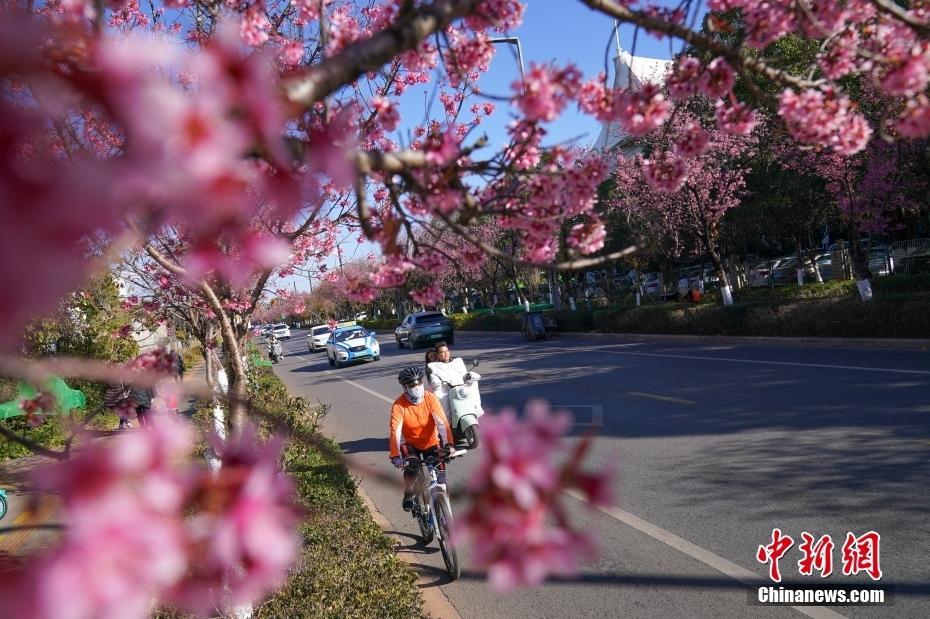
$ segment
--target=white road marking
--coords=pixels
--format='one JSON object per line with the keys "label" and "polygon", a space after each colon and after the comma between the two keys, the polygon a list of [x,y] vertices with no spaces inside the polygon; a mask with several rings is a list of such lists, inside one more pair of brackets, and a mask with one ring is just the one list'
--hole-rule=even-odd
{"label": "white road marking", "polygon": [[691,405],[695,404],[695,401],[673,397],[636,391],[626,391],[627,395],[649,398],[664,401],[682,404]]}
{"label": "white road marking", "polygon": [[[355,387],[360,390],[365,392],[384,401],[388,403],[393,404],[394,400],[387,397],[379,393],[364,386],[357,382],[340,376],[335,376],[345,382]],[[329,373],[328,369],[326,372]]]}
{"label": "white road marking", "polygon": [[[761,580],[759,576],[719,556],[616,506],[599,506],[598,510],[664,544],[749,587],[759,586]],[[814,619],[839,618],[844,616],[826,608],[816,607],[792,606],[797,611]],[[564,493],[587,504],[584,494],[576,490],[565,490]]]}
{"label": "white road marking", "polygon": [[306,361],[307,360],[303,357],[299,355],[297,355],[296,358],[302,361]]}
{"label": "white road marking", "polygon": [[[764,360],[717,357],[694,355],[680,355],[595,349],[598,352],[621,355],[666,358],[672,358],[728,362],[752,364],[834,369],[891,373],[926,375],[930,376],[930,371],[924,370],[915,370],[842,365]],[[558,350],[568,352],[584,352],[579,349],[559,348]]]}
{"label": "white road marking", "polygon": [[[759,585],[761,579],[751,572],[717,555],[615,506],[597,507],[602,512],[670,547],[683,553],[747,586]],[[846,617],[826,608],[816,607],[791,606],[797,611],[814,619],[841,619]],[[389,403],[394,403],[389,398],[352,380],[337,376],[341,380],[377,398]],[[583,494],[574,490],[565,490],[564,493],[586,503]]]}

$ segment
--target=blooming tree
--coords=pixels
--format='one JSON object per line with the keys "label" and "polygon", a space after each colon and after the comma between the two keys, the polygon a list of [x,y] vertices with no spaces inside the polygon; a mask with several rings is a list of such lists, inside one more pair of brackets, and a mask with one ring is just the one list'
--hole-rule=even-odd
{"label": "blooming tree", "polygon": [[699,241],[701,252],[709,256],[718,274],[724,305],[733,304],[728,272],[724,267],[718,247],[721,220],[727,211],[739,205],[745,190],[745,179],[749,169],[748,163],[755,146],[754,139],[731,135],[719,130],[705,131],[697,120],[691,119],[684,112],[677,124],[678,132],[671,135],[675,151],[690,155],[679,162],[682,174],[672,177],[661,174],[653,177],[656,167],[664,165],[670,152],[661,141],[651,145],[652,152],[621,164],[616,175],[616,207],[625,212],[639,215],[664,228],[656,234],[674,238],[675,233],[663,227],[682,228]]}

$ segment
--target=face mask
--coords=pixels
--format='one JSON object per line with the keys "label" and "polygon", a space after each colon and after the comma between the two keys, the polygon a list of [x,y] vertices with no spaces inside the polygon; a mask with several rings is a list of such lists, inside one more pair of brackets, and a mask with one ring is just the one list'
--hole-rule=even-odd
{"label": "face mask", "polygon": [[414,387],[406,388],[405,389],[409,399],[415,404],[422,400],[425,395],[425,388],[422,384]]}

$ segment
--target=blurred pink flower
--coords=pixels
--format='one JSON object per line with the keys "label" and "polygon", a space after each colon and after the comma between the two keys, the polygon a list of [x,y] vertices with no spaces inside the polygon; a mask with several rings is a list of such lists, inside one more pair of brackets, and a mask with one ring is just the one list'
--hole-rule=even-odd
{"label": "blurred pink flower", "polygon": [[435,283],[427,287],[410,291],[410,297],[419,304],[426,306],[435,306],[442,302],[445,296],[440,286]]}
{"label": "blurred pink flower", "polygon": [[298,545],[296,529],[299,513],[293,504],[293,484],[280,472],[280,456],[284,440],[277,438],[263,444],[259,442],[254,425],[246,424],[236,436],[224,442],[214,436],[212,440],[214,450],[223,463],[216,478],[206,478],[200,492],[201,508],[193,517],[189,528],[195,554],[193,561],[197,568],[178,588],[172,597],[196,612],[202,613],[223,605],[223,587],[228,584],[231,595],[230,603],[237,604],[253,601],[281,581],[296,556]]}
{"label": "blurred pink flower", "polygon": [[675,142],[674,147],[675,153],[683,157],[690,158],[701,155],[707,148],[710,141],[710,136],[708,132],[703,129],[699,122],[694,121],[689,123],[685,126]]}
{"label": "blurred pink flower", "polygon": [[593,555],[593,545],[585,535],[571,527],[561,502],[562,490],[579,487],[591,501],[600,504],[611,501],[611,476],[609,472],[591,473],[580,469],[589,441],[582,438],[565,462],[556,463],[565,453],[564,437],[571,424],[571,416],[565,412],[552,412],[544,401],[534,400],[527,403],[523,418],[519,419],[511,408],[483,419],[481,459],[469,482],[470,506],[459,520],[456,543],[467,540],[473,544],[475,563],[488,569],[489,583],[496,589],[504,591],[538,584],[551,574],[572,574],[580,561]]}
{"label": "blurred pink flower", "polygon": [[715,105],[715,115],[718,127],[721,130],[732,135],[741,136],[746,136],[750,134],[757,124],[757,117],[755,111],[746,104],[735,101],[719,100]]}
{"label": "blurred pink flower", "polygon": [[729,64],[722,58],[715,58],[703,69],[698,80],[698,89],[709,98],[714,99],[723,97],[730,93],[735,82],[735,73]]}
{"label": "blurred pink flower", "polygon": [[643,161],[643,169],[645,178],[649,185],[661,191],[674,192],[681,188],[687,177],[687,165],[681,158],[669,152],[665,151]]}

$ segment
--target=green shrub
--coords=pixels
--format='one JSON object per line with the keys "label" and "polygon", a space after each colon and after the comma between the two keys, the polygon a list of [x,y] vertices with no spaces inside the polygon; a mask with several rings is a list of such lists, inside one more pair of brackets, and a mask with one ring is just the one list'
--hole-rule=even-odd
{"label": "green shrub", "polygon": [[609,310],[594,312],[594,326],[598,331],[613,332],[664,334],[825,337],[898,337],[921,338],[930,337],[930,295],[889,295],[864,304],[853,296],[761,303],[738,303],[728,307],[706,304],[688,306],[680,304],[645,306],[625,311]]}
{"label": "green shrub", "polygon": [[394,328],[404,319],[401,318],[385,318],[387,319],[371,320],[359,321],[359,324],[370,330],[386,332],[393,332]]}
{"label": "green shrub", "polygon": [[456,314],[462,318],[457,319],[453,318],[456,329],[468,331],[518,331],[520,328],[522,317],[516,314],[489,314]]}
{"label": "green shrub", "polygon": [[545,316],[555,319],[559,331],[572,332],[584,332],[594,330],[594,312],[579,309],[574,311],[564,309],[562,310],[551,310],[544,312]]}

